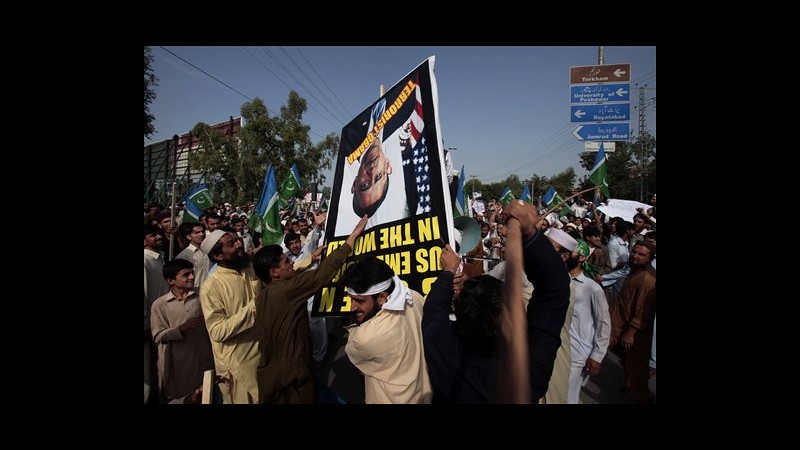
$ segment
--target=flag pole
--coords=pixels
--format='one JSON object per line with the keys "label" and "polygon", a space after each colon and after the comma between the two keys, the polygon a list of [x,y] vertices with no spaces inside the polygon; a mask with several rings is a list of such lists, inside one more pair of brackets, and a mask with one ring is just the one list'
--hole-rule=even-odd
{"label": "flag pole", "polygon": [[576,197],[584,193],[591,191],[595,189],[595,186],[594,186],[590,188],[579,192],[568,197],[547,210],[543,215],[546,215],[553,211],[557,208],[571,199]]}
{"label": "flag pole", "polygon": [[599,186],[596,186],[594,194],[595,198],[597,201],[593,203],[592,213],[596,223],[597,223],[599,228],[602,228],[602,224],[600,215],[598,212],[596,207],[598,206],[600,202],[601,194]]}
{"label": "flag pole", "polygon": [[[171,225],[174,229],[175,224],[175,218],[176,196],[176,181],[173,181],[172,191],[171,210]],[[169,236],[170,241],[169,250],[169,260],[172,261],[173,257],[174,249],[175,241],[174,243],[175,229]]]}

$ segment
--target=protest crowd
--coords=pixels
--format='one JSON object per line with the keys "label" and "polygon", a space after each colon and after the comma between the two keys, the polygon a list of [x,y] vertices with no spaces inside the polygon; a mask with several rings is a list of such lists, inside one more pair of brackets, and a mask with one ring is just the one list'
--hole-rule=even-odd
{"label": "protest crowd", "polygon": [[[652,194],[651,208],[638,210],[631,221],[601,213],[592,202],[577,196],[559,212],[536,207],[532,202],[492,200],[471,215],[480,226],[479,244],[459,255],[448,244],[441,253],[441,272],[427,294],[409,290],[382,260],[366,258],[340,276],[352,300],[352,317],[312,317],[311,308],[314,293],[336,277],[366,221],[358,223],[346,243],[321,260],[326,213],[314,203],[299,199],[279,213],[281,237],[277,245],[263,245],[262,234],[249,225],[256,205],[214,204],[193,221],[181,204],[172,213],[158,204],[144,204],[145,308],[145,403],[199,403],[204,370],[215,369],[214,403],[304,403],[343,402],[317,375],[329,357],[328,337],[344,335],[348,359],[363,375],[365,403],[495,403],[507,398],[497,394],[505,385],[500,347],[505,279],[512,263],[504,260],[511,244],[520,251],[523,271],[521,295],[527,317],[528,403],[580,403],[580,388],[601,371],[608,352],[618,355],[625,371],[618,388],[635,403],[654,403],[647,381],[655,375],[656,194]],[[521,239],[507,238],[510,219],[520,227]]]}
{"label": "protest crowd", "polygon": [[[593,381],[607,375],[618,358],[622,369],[612,381],[625,403],[656,403],[651,386],[656,370],[656,195],[647,204],[610,197],[605,146],[601,141],[587,179],[594,186],[561,198],[551,184],[536,204],[527,185],[518,199],[507,185],[499,198],[486,202],[464,192],[465,169],[454,171],[451,152],[445,150],[438,118],[434,57],[429,57],[342,128],[330,197],[303,192],[296,156],[259,149],[268,163],[260,198],[252,204],[215,203],[201,177],[181,201],[176,198],[176,166],[172,170],[172,208],[148,202],[144,206],[144,403],[301,404],[338,403],[395,404],[580,404]],[[335,351],[355,376],[340,384],[322,374]],[[343,399],[342,390],[356,384],[363,389],[357,398]],[[614,140],[619,125],[610,125],[613,130],[602,141]],[[292,163],[281,184],[276,173]],[[247,199],[252,193],[232,194],[211,184],[215,190]],[[210,183],[228,182],[208,172]],[[226,151],[225,145],[204,151]]]}

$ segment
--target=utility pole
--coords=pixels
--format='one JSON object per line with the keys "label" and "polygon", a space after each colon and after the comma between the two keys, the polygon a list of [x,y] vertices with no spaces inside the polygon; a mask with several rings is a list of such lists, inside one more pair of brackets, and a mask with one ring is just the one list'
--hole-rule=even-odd
{"label": "utility pole", "polygon": [[474,201],[474,195],[475,191],[474,187],[475,183],[476,175],[470,175],[470,179],[471,178],[473,182],[472,183],[472,197]]}
{"label": "utility pole", "polygon": [[603,65],[604,63],[604,46],[598,46],[598,65]]}
{"label": "utility pole", "polygon": [[641,149],[640,166],[640,190],[639,201],[643,202],[643,177],[645,153],[645,140],[643,140],[646,134],[646,110],[645,95],[646,85],[639,87],[639,144]]}

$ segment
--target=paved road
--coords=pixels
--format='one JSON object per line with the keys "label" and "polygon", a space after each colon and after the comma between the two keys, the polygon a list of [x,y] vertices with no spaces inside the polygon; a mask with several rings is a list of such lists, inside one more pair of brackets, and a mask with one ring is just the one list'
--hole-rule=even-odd
{"label": "paved road", "polygon": [[[345,340],[340,318],[327,319],[334,322],[328,328],[333,330],[329,344],[328,360],[323,368],[316,372],[318,380],[329,387],[343,401],[347,403],[364,403],[364,395],[363,378],[349,361],[344,350]],[[603,370],[598,376],[592,377],[582,390],[581,401],[586,404],[632,404],[636,402],[618,389],[623,383],[623,370],[617,356],[609,352],[603,363]],[[651,378],[649,384],[651,392],[655,395],[656,391],[656,378]]]}

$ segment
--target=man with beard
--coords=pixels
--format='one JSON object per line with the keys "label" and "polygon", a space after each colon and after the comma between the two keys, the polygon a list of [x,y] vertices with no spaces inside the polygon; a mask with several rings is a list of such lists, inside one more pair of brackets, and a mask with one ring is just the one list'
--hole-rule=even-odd
{"label": "man with beard", "polygon": [[260,290],[260,281],[256,276],[244,251],[242,240],[233,232],[215,230],[201,243],[201,250],[208,254],[209,260],[217,264],[217,269],[208,275],[200,290],[200,299],[207,329],[211,340],[217,374],[228,380],[230,384],[220,384],[224,403],[256,403],[258,399],[256,373],[260,358],[258,346],[258,334],[254,328],[256,312],[254,299]]}
{"label": "man with beard", "polygon": [[[573,315],[574,301],[573,285],[570,285],[569,303],[566,312],[566,316],[560,331],[560,345],[557,350],[552,375],[549,382],[547,391],[541,403],[548,404],[567,404],[568,385],[571,363],[570,337],[569,332]],[[578,256],[575,250],[579,243],[571,236],[558,228],[553,228],[548,231],[547,236],[569,271],[571,264],[577,264]]]}
{"label": "man with beard", "polygon": [[365,376],[366,403],[430,403],[432,399],[432,390],[424,354],[421,324],[423,313],[423,298],[418,292],[408,289],[385,262],[369,254],[349,268],[342,277],[341,285],[346,286],[356,324],[348,326],[349,334],[345,350],[350,360]]}
{"label": "man with beard", "polygon": [[[598,375],[602,368],[601,364],[607,351],[611,329],[607,300],[601,286],[585,275],[583,266],[590,252],[589,245],[584,240],[579,240],[575,249],[567,263],[571,278],[571,289],[574,295],[574,301],[572,319],[569,331],[571,358],[567,403],[578,404],[581,388],[588,381],[588,377]],[[597,235],[599,242],[599,231]]]}
{"label": "man with beard", "polygon": [[152,304],[161,296],[165,294],[171,289],[163,277],[164,253],[161,249],[165,241],[162,229],[155,225],[146,224],[144,228],[144,362],[144,386],[145,403],[157,401],[157,372],[155,368],[156,360],[156,350],[152,339],[150,317]]}
{"label": "man with beard", "polygon": [[624,371],[625,384],[624,389],[640,403],[649,403],[654,402],[648,387],[649,372],[648,363],[650,355],[656,309],[656,271],[650,263],[656,254],[656,248],[652,243],[645,241],[637,241],[631,249],[629,256],[630,275],[626,278],[617,300],[610,308],[612,329],[610,343],[611,349],[617,345]]}

